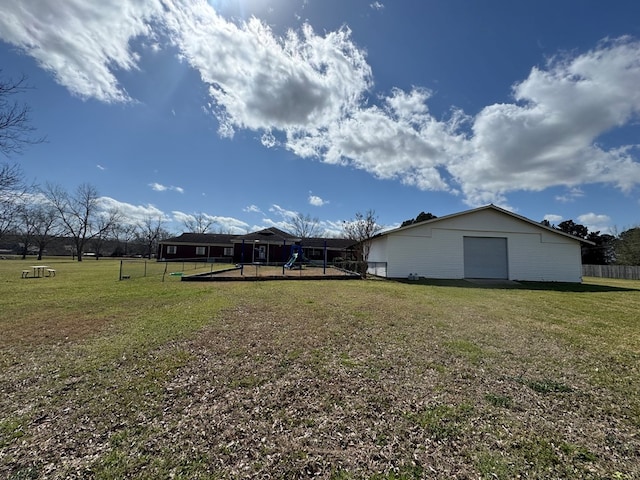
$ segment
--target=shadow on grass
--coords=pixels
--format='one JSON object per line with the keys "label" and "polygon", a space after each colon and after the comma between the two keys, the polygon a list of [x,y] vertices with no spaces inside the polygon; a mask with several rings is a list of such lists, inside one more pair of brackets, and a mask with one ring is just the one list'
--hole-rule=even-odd
{"label": "shadow on grass", "polygon": [[622,287],[606,285],[599,285],[579,283],[551,282],[514,281],[504,280],[454,280],[432,279],[409,280],[405,279],[395,279],[399,283],[409,284],[419,286],[437,286],[461,288],[504,289],[534,290],[543,291],[568,292],[588,293],[591,292],[621,292],[640,291],[640,287],[636,288]]}

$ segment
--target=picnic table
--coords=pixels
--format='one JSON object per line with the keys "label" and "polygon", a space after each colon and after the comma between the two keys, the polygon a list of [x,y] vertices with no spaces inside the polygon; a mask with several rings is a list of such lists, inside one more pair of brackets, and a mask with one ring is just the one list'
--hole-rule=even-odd
{"label": "picnic table", "polygon": [[45,269],[47,269],[50,267],[47,265],[35,265],[30,267],[33,269],[33,273],[34,277],[37,277],[44,276]]}
{"label": "picnic table", "polygon": [[[48,276],[56,276],[56,269],[51,268],[47,265],[35,265],[30,267],[33,269],[33,277],[44,277],[46,270]],[[27,278],[29,271],[27,270],[23,270],[23,278]]]}

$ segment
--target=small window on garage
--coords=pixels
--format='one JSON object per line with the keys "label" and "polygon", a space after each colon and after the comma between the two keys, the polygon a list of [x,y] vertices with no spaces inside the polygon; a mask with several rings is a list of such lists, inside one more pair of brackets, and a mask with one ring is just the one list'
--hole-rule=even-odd
{"label": "small window on garage", "polygon": [[173,245],[168,245],[167,248],[167,254],[176,254],[177,252],[177,246]]}
{"label": "small window on garage", "polygon": [[234,251],[233,247],[225,247],[224,250],[224,256],[233,256]]}
{"label": "small window on garage", "polygon": [[202,246],[198,246],[197,248],[196,246],[196,255],[205,255],[206,251],[206,247]]}

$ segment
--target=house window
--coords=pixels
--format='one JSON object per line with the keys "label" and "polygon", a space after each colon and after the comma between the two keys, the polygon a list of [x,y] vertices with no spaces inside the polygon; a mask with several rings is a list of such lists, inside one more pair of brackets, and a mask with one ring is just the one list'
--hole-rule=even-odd
{"label": "house window", "polygon": [[168,245],[167,248],[167,254],[176,254],[177,252],[177,246],[173,245]]}
{"label": "house window", "polygon": [[207,248],[203,246],[199,246],[197,247],[196,248],[196,255],[205,255],[205,248]]}
{"label": "house window", "polygon": [[224,250],[224,256],[233,256],[234,251],[233,247],[225,247]]}

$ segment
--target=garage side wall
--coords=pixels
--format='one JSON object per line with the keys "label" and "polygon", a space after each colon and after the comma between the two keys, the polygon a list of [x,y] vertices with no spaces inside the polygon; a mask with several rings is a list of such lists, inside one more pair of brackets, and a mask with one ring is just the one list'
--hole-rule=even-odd
{"label": "garage side wall", "polygon": [[388,241],[388,237],[386,236],[375,238],[372,242],[371,241],[368,259],[369,262],[388,262],[388,251],[387,247]]}

